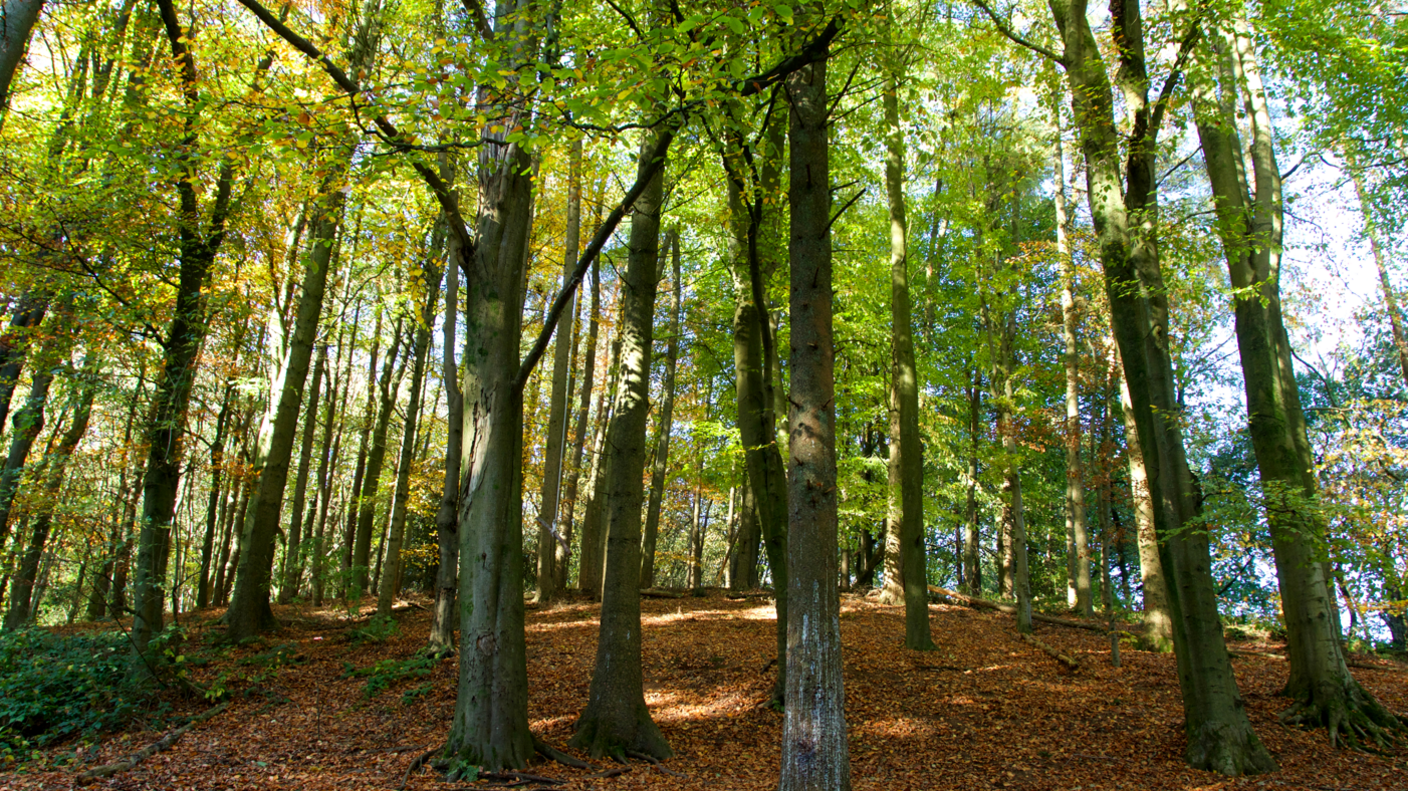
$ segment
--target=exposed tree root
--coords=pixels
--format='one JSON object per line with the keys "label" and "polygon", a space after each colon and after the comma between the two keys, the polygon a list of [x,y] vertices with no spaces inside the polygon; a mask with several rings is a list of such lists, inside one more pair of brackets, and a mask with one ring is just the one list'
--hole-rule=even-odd
{"label": "exposed tree root", "polygon": [[1406,724],[1354,681],[1348,678],[1344,684],[1327,683],[1301,691],[1287,690],[1295,702],[1279,716],[1286,725],[1308,728],[1324,728],[1328,733],[1331,744],[1337,747],[1345,746],[1355,749],[1386,749],[1396,741],[1398,732],[1404,730]]}
{"label": "exposed tree root", "polygon": [[401,784],[397,787],[397,791],[400,791],[408,785],[410,777],[417,771],[424,766],[429,759],[437,753],[443,751],[446,745],[443,743],[438,746],[433,747],[419,756],[411,762],[404,775]]}
{"label": "exposed tree root", "polygon": [[666,767],[656,758],[646,753],[633,750],[626,750],[626,755],[630,757],[649,762],[658,770],[667,775],[683,779],[686,775],[673,771]]}
{"label": "exposed tree root", "polygon": [[196,725],[217,715],[229,707],[230,703],[225,701],[194,717],[188,722],[147,747],[121,761],[92,768],[78,775],[76,783],[83,786],[97,779],[111,776],[130,769],[158,752],[168,749],[178,741],[182,736]]}
{"label": "exposed tree root", "polygon": [[578,759],[559,750],[546,742],[534,737],[533,744],[535,751],[547,759],[570,767],[598,771],[599,768],[585,761]]}

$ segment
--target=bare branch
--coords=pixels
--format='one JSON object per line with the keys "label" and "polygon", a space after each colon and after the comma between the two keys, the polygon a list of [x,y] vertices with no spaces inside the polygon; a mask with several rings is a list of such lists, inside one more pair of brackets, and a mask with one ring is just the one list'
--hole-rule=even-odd
{"label": "bare branch", "polygon": [[984,11],[1000,33],[1015,43],[1026,48],[1063,66],[1067,65],[1064,54],[1059,54],[1052,50],[1043,46],[1027,40],[1015,32],[1009,24],[1000,18],[984,0],[973,0]]}

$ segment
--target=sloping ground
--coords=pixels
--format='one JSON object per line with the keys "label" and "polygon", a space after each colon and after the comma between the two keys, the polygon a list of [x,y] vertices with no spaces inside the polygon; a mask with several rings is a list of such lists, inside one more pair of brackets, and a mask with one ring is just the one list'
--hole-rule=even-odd
{"label": "sloping ground", "polygon": [[[1323,734],[1286,729],[1277,720],[1286,662],[1258,655],[1235,660],[1240,685],[1256,729],[1283,768],[1274,775],[1230,780],[1183,765],[1180,704],[1172,657],[1124,649],[1122,668],[1111,667],[1108,642],[1098,633],[1052,626],[1038,627],[1040,638],[1082,664],[1074,673],[1016,636],[1010,616],[939,605],[930,608],[937,653],[904,650],[902,610],[846,596],[841,615],[853,785],[857,789],[1389,789],[1408,790],[1408,746],[1384,755],[1334,750]],[[414,759],[444,741],[454,706],[455,661],[440,662],[424,676],[399,680],[367,699],[363,677],[346,677],[347,670],[414,656],[428,630],[428,614],[415,607],[400,612],[400,632],[382,644],[346,640],[349,625],[339,610],[279,609],[288,626],[265,645],[239,650],[236,657],[264,656],[263,661],[241,666],[230,659],[200,670],[202,684],[233,668],[248,678],[268,670],[271,656],[298,657],[267,676],[220,715],[195,727],[171,749],[90,788],[131,789],[397,789]],[[664,764],[675,776],[636,761],[619,777],[583,779],[591,772],[543,762],[528,771],[568,782],[553,789],[775,789],[782,715],[762,707],[769,689],[774,628],[772,608],[759,599],[733,601],[716,594],[706,598],[644,600],[646,689],[651,711],[678,755]],[[596,605],[570,603],[528,613],[530,716],[535,735],[565,747],[588,691],[597,631]],[[77,770],[125,757],[161,735],[136,731],[108,738],[79,764],[0,775],[0,789],[72,788]],[[1355,669],[1356,676],[1394,711],[1408,713],[1408,668],[1379,660],[1363,660],[1377,669]],[[453,788],[427,768],[409,777],[408,789]],[[1270,652],[1275,646],[1247,645],[1240,648]],[[294,644],[279,654],[270,651],[281,643]]]}

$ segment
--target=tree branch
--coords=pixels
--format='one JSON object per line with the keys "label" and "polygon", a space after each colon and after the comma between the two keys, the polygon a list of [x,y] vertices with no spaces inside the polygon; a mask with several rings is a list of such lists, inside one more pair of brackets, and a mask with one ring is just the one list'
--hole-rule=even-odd
{"label": "tree branch", "polygon": [[1067,65],[1064,54],[1059,54],[1052,50],[1043,46],[1027,40],[1015,32],[1008,23],[999,18],[984,0],[973,0],[988,16],[1000,33],[1015,43],[1049,59],[1063,66]]}

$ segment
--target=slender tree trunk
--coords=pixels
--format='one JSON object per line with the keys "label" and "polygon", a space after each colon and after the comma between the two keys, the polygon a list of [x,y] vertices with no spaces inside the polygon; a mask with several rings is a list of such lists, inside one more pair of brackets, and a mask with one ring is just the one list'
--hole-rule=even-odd
{"label": "slender tree trunk", "polygon": [[[51,359],[38,366],[32,378],[29,396],[14,417],[9,450],[3,466],[0,470],[0,547],[3,547],[10,531],[10,515],[30,451],[45,426],[45,410],[54,376],[53,370],[58,359]],[[56,349],[47,349],[40,353],[53,358]]]}
{"label": "slender tree trunk", "polygon": [[[537,565],[538,573],[538,602],[543,603],[551,600],[557,592],[558,575],[556,568],[558,549],[564,539],[557,530],[569,414],[569,393],[568,384],[572,342],[571,328],[559,326],[556,333],[542,486],[540,498]],[[581,167],[582,144],[579,138],[573,145],[569,159],[568,201],[565,236],[565,250],[562,283],[566,284],[577,266],[580,241]],[[575,294],[564,313],[569,316],[574,310]]]}
{"label": "slender tree trunk", "polygon": [[[905,647],[917,650],[931,650],[935,647],[929,631],[926,540],[923,510],[923,450],[919,422],[918,374],[915,359],[908,266],[906,205],[904,189],[905,151],[898,99],[900,77],[897,65],[888,72],[888,86],[882,98],[886,127],[886,177],[890,225],[892,352],[890,406],[889,519],[899,552],[897,581],[906,613]],[[892,590],[887,572],[886,591]]]}
{"label": "slender tree trunk", "polygon": [[387,449],[389,428],[399,388],[398,356],[401,348],[402,322],[398,318],[394,332],[394,338],[383,368],[378,386],[379,400],[375,425],[371,434],[362,486],[358,495],[351,571],[352,577],[352,589],[348,600],[355,601],[368,591],[372,569],[371,540],[375,524],[376,500]]}
{"label": "slender tree trunk", "polygon": [[579,589],[600,598],[606,534],[603,523],[604,499],[607,478],[612,460],[612,450],[607,441],[607,433],[614,404],[613,395],[619,387],[618,379],[621,339],[618,331],[610,347],[606,385],[598,401],[596,435],[594,441],[593,463],[591,468],[592,490],[583,513],[579,570]]}
{"label": "slender tree trunk", "polygon": [[[385,568],[378,591],[377,614],[390,616],[395,595],[399,592],[402,573],[401,553],[403,544],[410,492],[410,474],[415,461],[415,443],[420,417],[427,358],[431,344],[431,327],[434,321],[435,307],[439,300],[440,273],[431,265],[426,265],[427,298],[415,331],[412,378],[409,403],[406,408],[396,482],[395,495],[387,541]],[[441,244],[435,244],[437,256]]]}
{"label": "slender tree trunk", "polygon": [[1151,648],[1156,651],[1165,652],[1173,650],[1173,624],[1168,602],[1169,595],[1161,561],[1154,520],[1154,507],[1138,431],[1134,417],[1134,409],[1125,380],[1120,375],[1120,394],[1126,434],[1126,447],[1132,508],[1135,518],[1143,590],[1145,637]]}
{"label": "slender tree trunk", "polygon": [[[437,654],[453,651],[453,637],[457,622],[455,610],[459,572],[458,565],[458,499],[461,483],[461,454],[463,449],[464,415],[463,395],[456,358],[459,282],[458,277],[466,251],[462,249],[458,235],[451,233],[447,241],[447,261],[445,275],[442,375],[446,392],[448,421],[445,457],[445,475],[441,499],[436,518],[438,561],[435,596],[429,639],[429,649]],[[457,222],[459,218],[446,218],[447,222]]]}
{"label": "slender tree trunk", "polygon": [[970,378],[968,389],[970,442],[966,485],[967,493],[964,533],[963,563],[965,568],[965,578],[969,595],[979,598],[982,594],[982,575],[980,549],[980,513],[977,500],[981,404],[981,389],[977,367],[972,367],[969,372]]}
{"label": "slender tree trunk", "polygon": [[[664,165],[660,166],[636,202],[631,220],[627,268],[622,274],[619,383],[605,437],[612,456],[605,489],[594,496],[605,501],[606,546],[599,639],[588,703],[579,720],[572,742],[595,757],[627,750],[664,758],[673,754],[645,705],[641,662],[640,579],[641,512],[655,303],[658,284],[658,265]],[[640,150],[638,173],[643,176],[656,158],[664,155],[672,129],[647,131]]]}
{"label": "slender tree trunk", "polygon": [[11,580],[9,595],[9,607],[4,620],[4,629],[8,631],[16,629],[28,622],[37,607],[38,597],[34,597],[34,607],[31,606],[31,597],[39,572],[40,562],[47,544],[69,460],[87,431],[97,384],[93,379],[97,373],[96,358],[90,357],[84,367],[83,376],[88,381],[78,386],[82,388],[71,422],[55,447],[45,454],[43,466],[44,480],[41,497],[42,510],[35,519],[29,542],[19,568]]}
{"label": "slender tree trunk", "polygon": [[[0,338],[0,434],[8,417],[14,390],[19,381],[24,361],[28,351],[31,336],[42,321],[49,307],[50,297],[47,291],[42,289],[30,289],[20,296],[9,326]],[[4,95],[0,91],[0,106],[4,105]]]}
{"label": "slender tree trunk", "polygon": [[309,392],[300,447],[298,470],[296,475],[293,499],[290,510],[291,517],[281,571],[282,582],[279,589],[278,600],[279,604],[286,604],[297,596],[302,575],[302,557],[308,553],[304,545],[303,529],[305,525],[311,530],[313,523],[311,519],[304,520],[304,508],[312,458],[313,444],[317,426],[317,411],[322,391],[322,383],[327,361],[327,345],[319,346]]}
{"label": "slender tree trunk", "polygon": [[832,326],[831,204],[830,199],[826,60],[802,68],[787,78],[787,93],[790,98],[790,181],[788,196],[791,211],[790,272],[791,355],[789,367],[791,383],[789,426],[787,667],[780,791],[848,791],[851,785],[844,708],[837,575],[837,513],[833,337]]}
{"label": "slender tree trunk", "polygon": [[1079,356],[1077,336],[1079,318],[1075,300],[1075,265],[1067,238],[1066,183],[1063,141],[1058,126],[1055,162],[1057,181],[1054,199],[1056,219],[1057,252],[1060,259],[1062,290],[1061,301],[1063,322],[1065,385],[1066,496],[1067,532],[1071,539],[1073,580],[1068,601],[1075,611],[1087,617],[1092,616],[1089,539],[1084,498],[1084,473],[1081,456],[1081,423],[1079,409]]}
{"label": "slender tree trunk", "polygon": [[224,475],[224,447],[234,394],[233,382],[227,382],[222,399],[220,412],[217,419],[216,431],[210,450],[211,481],[209,487],[206,515],[206,527],[201,550],[201,564],[197,595],[197,608],[205,608],[210,604],[211,566],[219,526],[220,506],[223,501],[222,479]]}
{"label": "slender tree trunk", "polygon": [[[361,419],[361,428],[355,468],[351,484],[350,499],[342,545],[342,594],[344,598],[350,598],[353,575],[353,563],[357,533],[357,525],[360,512],[359,503],[366,473],[369,446],[373,425],[377,419],[377,389],[374,384],[377,380],[378,362],[383,320],[383,313],[378,307],[372,339],[372,345],[366,378],[367,399]],[[388,363],[386,369],[388,374],[392,366]]]}
{"label": "slender tree trunk", "polygon": [[[345,419],[348,386],[351,373],[351,352],[344,327],[338,335],[338,357],[335,363],[335,371],[341,371],[341,357],[345,349],[348,353],[348,366],[345,374],[329,377],[324,418],[320,441],[316,491],[308,512],[306,523],[314,535],[310,572],[313,604],[321,607],[324,597],[325,564],[327,553],[326,526],[329,515],[332,490],[330,467],[335,463],[340,451],[341,429],[334,433],[334,424],[340,416]],[[341,404],[337,403],[340,388],[342,393]],[[350,290],[351,277],[344,295]],[[353,316],[360,316],[360,310]],[[343,380],[339,387],[339,377]]]}
{"label": "slender tree trunk", "polygon": [[594,261],[590,271],[591,287],[591,302],[589,323],[585,344],[582,384],[579,389],[572,455],[573,460],[569,467],[563,491],[562,503],[559,509],[559,532],[566,547],[555,563],[555,569],[559,576],[558,586],[563,589],[567,584],[576,508],[589,426],[588,421],[591,398],[594,386],[596,350],[600,321],[600,286],[598,269]]}
{"label": "slender tree trunk", "polygon": [[[309,244],[293,330],[285,358],[280,364],[281,380],[269,395],[277,400],[266,450],[241,538],[241,562],[237,569],[231,602],[225,617],[227,628],[226,639],[237,642],[269,629],[275,622],[270,605],[270,584],[284,497],[307,376],[322,310],[328,277],[334,261],[332,253],[340,222],[344,195],[339,186],[345,171],[335,167],[336,173],[325,178],[319,196],[315,201],[309,236]],[[296,538],[291,533],[285,549],[288,554],[296,553]]]}
{"label": "slender tree trunk", "polygon": [[673,310],[666,352],[664,379],[664,391],[659,413],[643,542],[640,581],[642,587],[652,587],[654,583],[654,567],[657,538],[661,511],[665,494],[676,380],[676,368],[679,349],[679,337],[681,332],[682,292],[679,235],[677,227],[672,227],[666,235],[663,247],[671,252],[673,285]]}

